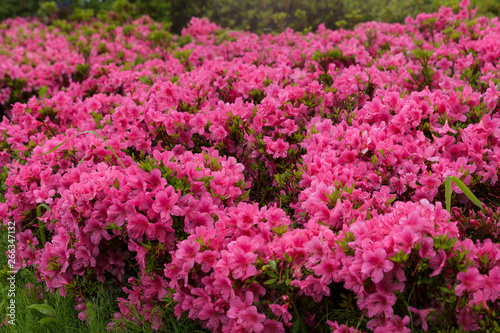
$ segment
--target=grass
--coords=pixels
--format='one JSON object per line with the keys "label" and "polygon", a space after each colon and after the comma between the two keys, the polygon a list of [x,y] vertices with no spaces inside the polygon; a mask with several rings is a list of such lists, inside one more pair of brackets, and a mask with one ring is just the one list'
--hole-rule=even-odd
{"label": "grass", "polygon": [[[14,297],[9,296],[10,282],[6,279],[11,276],[7,266],[8,262],[6,254],[8,247],[8,234],[6,226],[0,223],[0,325],[5,320],[8,306],[11,299],[15,299],[15,325],[0,326],[0,333],[53,333],[99,333],[106,332],[107,326],[113,319],[113,314],[119,312],[117,297],[126,297],[125,293],[118,289],[99,289],[91,299],[87,299],[87,324],[78,318],[78,312],[75,308],[75,299],[71,296],[62,297],[58,292],[52,293],[44,290],[44,282],[37,280],[34,268],[20,269],[15,276],[15,293]],[[173,308],[166,312],[161,308],[163,315],[162,320],[166,326],[159,332],[189,333],[206,332],[195,322],[184,316],[177,320],[173,313]],[[153,332],[151,324],[144,322],[139,325],[129,322],[122,322],[127,331],[136,333]],[[6,171],[0,177],[0,202],[4,202],[5,179]],[[26,288],[26,284],[32,284],[31,292]],[[35,294],[34,290],[42,291]]]}
{"label": "grass", "polygon": [[[78,312],[75,308],[75,302],[72,296],[61,297],[58,292],[52,293],[48,291],[41,292],[41,298],[33,292],[29,292],[25,286],[30,283],[43,290],[44,282],[38,282],[32,269],[20,269],[15,276],[16,288],[15,297],[16,313],[15,326],[0,326],[0,333],[81,333],[99,333],[106,332],[107,325],[113,318],[113,314],[119,311],[116,297],[125,295],[120,292],[102,289],[91,299],[87,300],[87,316],[89,325],[78,319]],[[124,323],[128,332],[161,332],[188,333],[204,332],[197,323],[185,317],[177,320],[172,311],[162,317],[166,327],[159,331],[153,331],[150,324],[145,322],[138,326],[128,322]],[[6,309],[10,300],[8,296],[9,284],[7,277],[12,276],[8,273],[6,252],[7,248],[7,233],[1,224],[0,229],[0,319],[2,323],[6,314]]]}
{"label": "grass", "polygon": [[[39,285],[31,270],[21,270],[15,275],[16,279],[15,305],[16,307],[15,316],[15,326],[0,327],[0,332],[55,332],[57,327],[57,332],[76,332],[81,331],[81,326],[78,320],[76,311],[74,309],[74,301],[69,297],[62,297],[58,294],[54,293],[43,293],[43,300],[36,296],[30,294],[24,287],[27,283],[31,283],[35,282],[35,286]],[[3,269],[0,281],[1,305],[0,310],[1,318],[5,319],[7,303],[11,300],[7,296],[9,287],[6,279],[9,274]],[[49,316],[29,307],[33,304],[45,304],[51,307],[45,310],[55,316]],[[5,256],[2,255],[3,262],[6,263]]]}

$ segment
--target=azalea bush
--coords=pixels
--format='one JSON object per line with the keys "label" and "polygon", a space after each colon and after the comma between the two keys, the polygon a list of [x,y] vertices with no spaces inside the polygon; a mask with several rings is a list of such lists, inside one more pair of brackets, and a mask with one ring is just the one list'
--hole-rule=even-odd
{"label": "azalea bush", "polygon": [[[58,21],[49,26],[35,20],[17,19],[4,21],[1,32],[5,77],[24,83],[21,89],[4,88],[2,104],[9,114],[0,124],[0,138],[4,204],[0,203],[0,220],[15,222],[17,232],[16,269],[33,271],[45,290],[73,296],[82,321],[89,320],[86,300],[102,290],[119,290],[118,309],[107,329],[121,333],[135,324],[165,331],[168,315],[192,319],[210,332],[360,332],[467,331],[498,332],[500,323],[500,202],[499,198],[500,138],[499,94],[500,25],[497,18],[477,17],[466,0],[455,13],[449,8],[407,19],[404,24],[365,23],[352,30],[329,30],[322,26],[306,35],[288,29],[277,36],[225,30],[205,19],[193,18],[180,35],[172,35],[166,27],[145,17],[128,24]],[[454,181],[448,194],[444,183],[449,176],[461,181],[483,202],[480,209]],[[37,63],[22,71],[24,61]],[[26,99],[12,104],[23,92]]]}

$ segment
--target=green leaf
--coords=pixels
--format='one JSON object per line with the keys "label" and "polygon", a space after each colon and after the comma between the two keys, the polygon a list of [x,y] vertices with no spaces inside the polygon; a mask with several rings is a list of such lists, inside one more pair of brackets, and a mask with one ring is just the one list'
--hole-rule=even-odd
{"label": "green leaf", "polygon": [[39,90],[39,97],[42,99],[44,99],[47,93],[48,89],[44,84]]}
{"label": "green leaf", "polygon": [[445,190],[446,204],[446,208],[448,212],[451,212],[451,185],[452,177],[447,177],[445,181]]}
{"label": "green leaf", "polygon": [[52,210],[49,206],[44,203],[42,203],[38,205],[36,209],[37,217],[41,217],[42,216],[41,209],[42,207],[48,210],[48,211],[52,212]]}
{"label": "green leaf", "polygon": [[109,146],[101,136],[94,131],[92,130],[88,130],[90,131],[86,131],[78,133],[69,139],[66,140],[59,144],[58,145],[47,152],[40,154],[43,155],[41,156],[46,155],[54,151],[73,138],[79,135],[90,133],[94,134],[96,136],[104,142],[114,155],[120,163],[125,170],[126,168],[125,166],[119,157],[117,155],[111,146]]}
{"label": "green leaf", "polygon": [[482,203],[478,199],[462,181],[458,178],[454,176],[448,176],[445,181],[445,188],[446,204],[446,208],[450,213],[451,209],[451,182],[453,181],[467,197],[470,200],[476,205],[480,208],[482,208]]}
{"label": "green leaf", "polygon": [[54,322],[57,320],[53,317],[45,317],[38,321],[39,324],[44,325],[48,323]]}
{"label": "green leaf", "polygon": [[452,294],[454,294],[454,291],[449,289],[445,287],[440,287],[440,290],[445,293]]}
{"label": "green leaf", "polygon": [[153,83],[152,79],[148,76],[142,76],[138,79],[141,79],[139,80],[145,84],[152,85],[153,85]]}
{"label": "green leaf", "polygon": [[272,270],[276,270],[277,268],[277,266],[276,261],[272,260],[269,260],[268,264],[267,264]]}
{"label": "green leaf", "polygon": [[47,152],[40,154],[43,155],[41,156],[46,155],[54,151],[70,140],[72,138],[68,139],[59,144]]}
{"label": "green leaf", "polygon": [[275,284],[277,280],[278,279],[270,279],[266,281],[265,280],[264,284],[267,285]]}
{"label": "green leaf", "polygon": [[488,253],[485,253],[484,256],[478,255],[480,256],[478,256],[482,264],[483,263],[485,266],[488,262]]}
{"label": "green leaf", "polygon": [[307,326],[300,315],[297,315],[295,319],[293,320],[293,324],[290,329],[292,333],[304,333],[308,332],[308,330]]}
{"label": "green leaf", "polygon": [[[45,227],[42,221],[39,221],[38,226],[39,226],[38,231],[40,235],[42,245],[45,245],[46,241],[45,232]],[[42,207],[52,212],[52,209],[44,203],[42,203],[37,206],[36,211],[37,216],[39,219],[42,215],[41,209]]]}
{"label": "green leaf", "polygon": [[47,304],[34,304],[30,306],[27,308],[36,310],[43,314],[51,316],[55,316],[56,314],[56,310]]}

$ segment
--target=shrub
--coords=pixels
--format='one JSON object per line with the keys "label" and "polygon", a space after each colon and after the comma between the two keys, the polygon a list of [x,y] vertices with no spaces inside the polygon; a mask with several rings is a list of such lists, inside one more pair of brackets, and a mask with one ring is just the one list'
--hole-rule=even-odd
{"label": "shrub", "polygon": [[[452,7],[406,19],[405,24],[363,23],[352,30],[328,30],[321,24],[315,33],[304,34],[288,29],[280,34],[257,34],[225,30],[206,19],[193,18],[180,35],[170,35],[164,26],[146,17],[124,23],[94,21],[71,22],[57,19],[49,26],[37,21],[20,18],[4,22],[1,39],[12,39],[2,63],[10,78],[25,82],[19,89],[35,95],[12,106],[11,117],[0,122],[5,203],[0,203],[0,220],[16,224],[15,269],[33,269],[47,291],[73,296],[82,320],[90,313],[84,300],[102,289],[118,285],[123,292],[117,299],[119,308],[108,328],[118,331],[143,324],[155,330],[168,330],[168,315],[185,316],[214,332],[354,331],[397,332],[424,330],[494,331],[498,326],[500,273],[497,198],[500,161],[499,74],[495,64],[499,57],[498,19],[476,18],[464,0],[454,14]],[[480,208],[469,202],[461,182],[489,206]],[[274,25],[283,25],[284,15],[275,15]],[[53,43],[55,51],[42,50],[43,43]],[[448,177],[462,181],[446,185]],[[445,206],[456,207],[451,215]]]}

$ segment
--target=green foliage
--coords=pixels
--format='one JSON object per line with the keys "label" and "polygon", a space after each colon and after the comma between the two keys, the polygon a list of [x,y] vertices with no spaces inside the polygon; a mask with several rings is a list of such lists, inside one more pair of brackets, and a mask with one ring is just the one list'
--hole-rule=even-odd
{"label": "green foliage", "polygon": [[[156,21],[169,24],[174,33],[180,33],[193,16],[206,17],[220,25],[231,29],[250,30],[258,33],[267,32],[280,32],[290,27],[296,31],[309,32],[323,22],[327,28],[351,28],[359,23],[368,21],[403,22],[408,15],[414,17],[419,13],[436,11],[442,6],[448,6],[458,10],[459,0],[343,0],[321,1],[295,0],[216,0],[212,1],[200,0],[151,0],[147,1],[133,0],[104,0],[66,1],[60,0],[50,1],[28,0],[3,0],[0,9],[0,20],[20,16],[37,15],[47,20],[57,17],[61,19],[67,18],[78,21],[88,21],[95,17],[105,21],[114,20],[121,23],[147,15]],[[500,3],[496,0],[472,0],[471,4],[478,7],[478,16],[500,16]],[[432,33],[432,22],[429,22],[428,31]],[[110,9],[113,13],[109,14]]]}
{"label": "green foliage", "polygon": [[10,94],[7,102],[0,106],[0,121],[3,115],[7,108],[9,106],[18,102],[22,103],[26,103],[33,94],[37,93],[33,91],[26,91],[26,87],[27,83],[26,79],[12,79],[10,75],[7,72],[4,77],[0,79],[0,87],[2,88],[6,87],[10,89]]}
{"label": "green foliage", "polygon": [[454,176],[449,176],[446,178],[445,185],[446,205],[446,209],[447,209],[449,213],[451,209],[451,190],[452,182],[454,182],[467,197],[470,200],[476,205],[480,208],[482,208],[482,204],[477,198],[461,180]]}
{"label": "green foliage", "polygon": [[276,188],[278,195],[280,206],[287,214],[289,216],[294,216],[294,210],[291,206],[291,204],[296,204],[298,196],[300,192],[299,183],[302,178],[303,168],[296,170],[286,168],[284,172],[280,173],[274,175],[277,184]]}
{"label": "green foliage", "polygon": [[[119,312],[117,297],[126,297],[120,286],[109,283],[102,283],[94,281],[91,285],[87,282],[85,299],[87,311],[86,316],[87,322],[81,321],[78,317],[78,312],[75,308],[75,302],[72,296],[61,297],[59,293],[54,293],[44,289],[44,283],[38,281],[32,269],[20,269],[15,276],[15,285],[16,315],[15,326],[0,326],[0,333],[31,333],[35,332],[52,333],[101,333],[107,331],[108,324],[112,321],[126,328],[128,332],[154,332],[150,323],[144,322],[138,326],[136,322],[132,322],[121,319],[114,319],[113,314]],[[9,270],[6,266],[7,262],[6,254],[8,239],[4,224],[0,224],[0,294],[0,318],[5,318],[7,304],[9,300],[6,296],[10,287],[10,282],[6,278],[10,276]],[[167,310],[158,308],[162,314],[162,319],[165,325],[164,332],[194,333],[202,333],[207,331],[201,329],[198,324],[183,315],[178,321],[171,307]],[[119,328],[114,332],[121,332]]]}
{"label": "green foliage", "polygon": [[250,30],[258,33],[272,31],[280,32],[289,27],[299,31],[310,30],[316,27],[321,23],[325,23],[328,27],[334,27],[335,22],[343,15],[343,9],[344,5],[342,0],[330,1],[313,1],[259,0],[240,1],[234,0],[219,0],[213,2],[213,6],[208,8],[207,13],[208,17],[223,26],[238,29]]}
{"label": "green foliage", "polygon": [[0,173],[0,202],[5,202],[5,196],[4,196],[6,189],[5,180],[7,179],[8,173],[8,168],[5,166],[3,166],[2,173]]}
{"label": "green foliage", "polygon": [[[422,259],[418,253],[421,247],[419,242],[409,253],[399,252],[389,259],[403,267],[407,280],[406,285],[410,287],[397,294],[397,301],[396,306],[399,316],[412,315],[410,311],[406,309],[410,306],[421,309],[429,308],[434,300],[440,301],[442,306],[439,310],[433,308],[433,315],[443,326],[451,330],[445,332],[457,332],[456,329],[460,329],[457,319],[456,312],[468,307],[467,298],[458,296],[454,290],[460,283],[456,278],[458,273],[466,271],[472,266],[472,262],[466,257],[470,251],[462,246],[457,246],[457,238],[451,238],[447,235],[433,236],[434,251],[443,251],[446,255],[443,267],[437,270],[431,266],[429,259]],[[484,311],[485,328],[492,327],[497,319],[491,312]]]}
{"label": "green foliage", "polygon": [[180,50],[176,51],[173,53],[173,57],[179,60],[179,61],[184,67],[186,71],[191,71],[193,68],[192,64],[190,63],[189,58],[193,51],[193,49],[188,49],[184,50]]}
{"label": "green foliage", "polygon": [[77,64],[76,67],[76,71],[73,75],[73,77],[74,81],[79,82],[81,82],[87,78],[89,74],[90,68],[89,70],[89,65],[88,63],[86,64]]}
{"label": "green foliage", "polygon": [[[317,62],[321,70],[326,73],[328,70],[328,65],[332,63],[338,66],[341,65],[348,66],[354,63],[354,56],[344,56],[342,50],[336,46],[332,49],[325,51],[327,52],[316,51],[311,59]],[[327,80],[331,81],[332,79],[331,77]]]}
{"label": "green foliage", "polygon": [[2,0],[0,7],[0,20],[4,20],[8,18],[13,18],[19,16],[28,16],[33,15],[37,12],[40,7],[38,0],[25,0],[21,1],[17,0]]}
{"label": "green foliage", "polygon": [[159,169],[161,173],[162,177],[166,179],[168,185],[172,185],[176,191],[180,190],[182,195],[190,194],[190,183],[187,177],[188,176],[178,177],[176,170],[166,167],[162,161],[159,162],[153,158],[148,158],[140,162],[140,168],[145,171],[150,172],[155,169]]}
{"label": "green foliage", "polygon": [[350,232],[345,233],[344,238],[343,236],[342,241],[336,241],[337,245],[338,243],[339,245],[343,251],[345,253],[348,255],[354,255],[355,251],[349,245],[349,243],[356,241],[353,233],[349,231]]}
{"label": "green foliage", "polygon": [[57,12],[58,11],[57,4],[56,2],[52,1],[45,1],[41,3],[40,2],[40,7],[37,12],[37,15],[43,18],[49,19],[54,16]]}
{"label": "green foliage", "polygon": [[[408,15],[414,17],[421,12],[434,12],[444,5],[458,8],[459,0],[341,0],[325,1],[289,0],[251,0],[247,1],[229,0],[216,0],[207,9],[207,16],[212,20],[226,27],[249,30],[259,33],[271,30],[276,32],[283,31],[283,27],[290,27],[297,31],[308,31],[317,27],[321,23],[325,23],[326,28],[351,28],[359,23],[368,21],[403,22]],[[486,14],[497,15],[500,11],[500,2],[493,0],[477,0],[472,2],[472,6],[478,5],[480,15]]]}
{"label": "green foliage", "polygon": [[69,18],[70,20],[80,22],[90,22],[95,15],[94,9],[92,8],[76,8],[73,13]]}
{"label": "green foliage", "polygon": [[[116,153],[112,147],[107,144],[105,140],[98,134],[95,131],[91,130],[90,131],[86,131],[82,132],[79,133],[72,137],[75,137],[79,135],[90,133],[93,134],[99,138],[102,142],[106,143],[106,145],[111,151],[114,156],[124,169],[126,169],[126,167]],[[53,148],[47,152],[46,152],[41,155],[45,155],[53,152],[70,140],[71,139],[67,139]]]}
{"label": "green foliage", "polygon": [[423,90],[425,87],[432,88],[433,76],[435,72],[429,62],[432,55],[434,51],[418,48],[413,50],[413,55],[418,64],[421,66],[421,70],[416,72],[410,69],[407,71],[411,74],[412,80],[409,81],[414,83],[419,91]]}

